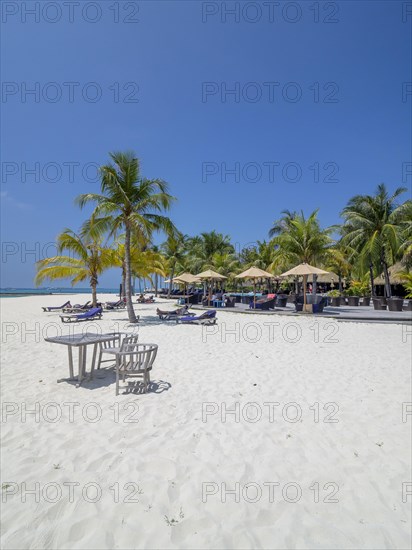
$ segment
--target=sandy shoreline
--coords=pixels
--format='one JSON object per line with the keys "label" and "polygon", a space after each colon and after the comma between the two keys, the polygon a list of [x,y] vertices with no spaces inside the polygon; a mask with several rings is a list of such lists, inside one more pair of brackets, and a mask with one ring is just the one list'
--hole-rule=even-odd
{"label": "sandy shoreline", "polygon": [[[218,312],[218,326],[207,328],[160,323],[154,315],[156,304],[134,306],[142,318],[138,328],[139,340],[160,344],[152,376],[152,390],[148,395],[115,394],[113,373],[106,369],[77,390],[72,383],[57,384],[56,379],[68,376],[67,348],[47,343],[42,339],[59,331],[84,330],[86,325],[62,326],[57,314],[41,313],[41,305],[61,304],[61,295],[2,299],[2,353],[1,358],[2,406],[2,548],[74,548],[78,549],[129,548],[268,548],[405,549],[411,546],[411,485],[411,440],[412,408],[402,404],[411,403],[411,327],[361,323],[339,323],[326,319],[248,315]],[[125,311],[105,313],[102,322],[90,324],[89,331],[130,330]]]}

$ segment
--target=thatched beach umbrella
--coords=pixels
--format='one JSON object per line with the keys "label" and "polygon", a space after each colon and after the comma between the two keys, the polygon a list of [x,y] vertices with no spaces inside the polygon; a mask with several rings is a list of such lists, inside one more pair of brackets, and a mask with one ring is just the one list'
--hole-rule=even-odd
{"label": "thatched beach umbrella", "polygon": [[[400,272],[405,271],[405,267],[400,263],[402,262],[398,262],[388,268],[388,272],[391,285],[395,285],[402,284],[403,280],[400,276]],[[374,279],[374,285],[384,285],[385,283],[384,275],[383,273]]]}
{"label": "thatched beach umbrella", "polygon": [[274,277],[272,274],[259,268],[253,266],[247,270],[236,276],[235,278],[253,280],[254,292],[254,310],[256,305],[256,280],[258,279],[265,278],[269,279]]}
{"label": "thatched beach umbrella", "polygon": [[209,281],[209,288],[208,305],[210,305],[211,292],[211,285],[210,283],[215,280],[224,280],[228,278],[210,269],[209,269],[196,275],[195,276],[197,279],[202,280]]}
{"label": "thatched beach umbrella", "polygon": [[299,276],[303,276],[303,283],[304,301],[303,310],[306,311],[307,307],[306,292],[307,276],[313,274],[320,275],[324,275],[328,273],[327,271],[317,268],[306,263],[302,263],[297,266],[282,274],[281,277],[286,277],[292,275]]}
{"label": "thatched beach umbrella", "polygon": [[[339,275],[333,272],[329,272],[327,273],[322,275],[318,275],[317,278],[317,282],[320,283],[326,283],[331,284],[337,282],[339,279]],[[307,279],[308,283],[313,283],[313,278],[314,280],[313,273],[312,275],[308,275]]]}

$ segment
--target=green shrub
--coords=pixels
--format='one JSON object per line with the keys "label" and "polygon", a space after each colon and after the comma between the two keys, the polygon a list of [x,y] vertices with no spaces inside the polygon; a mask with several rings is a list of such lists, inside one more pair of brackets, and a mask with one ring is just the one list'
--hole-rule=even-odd
{"label": "green shrub", "polygon": [[406,298],[412,298],[412,273],[404,272],[403,271],[400,275],[401,279],[404,281],[403,285],[406,291]]}
{"label": "green shrub", "polygon": [[352,281],[352,282],[349,288],[345,290],[344,294],[347,296],[370,296],[370,287],[368,282],[360,281]]}
{"label": "green shrub", "polygon": [[328,296],[332,298],[335,297],[339,297],[341,294],[339,290],[335,289],[334,290],[330,290],[327,294]]}

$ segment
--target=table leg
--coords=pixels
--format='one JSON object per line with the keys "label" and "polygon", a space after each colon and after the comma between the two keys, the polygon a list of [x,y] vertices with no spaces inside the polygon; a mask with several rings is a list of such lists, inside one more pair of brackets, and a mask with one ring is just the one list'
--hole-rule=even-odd
{"label": "table leg", "polygon": [[[65,378],[59,379],[58,378],[57,383],[72,381],[78,381],[78,377],[74,377],[73,357],[73,350],[71,345],[69,345],[68,348],[69,368],[69,378]],[[75,385],[78,386],[78,385],[79,384]]]}
{"label": "table leg", "polygon": [[79,346],[78,368],[78,382],[75,387],[79,387],[81,385],[83,377],[85,362],[85,351],[86,347],[84,346]]}
{"label": "table leg", "polygon": [[87,350],[87,346],[84,346],[83,353],[83,370],[82,368],[83,377],[87,376],[86,375],[86,362]]}
{"label": "table leg", "polygon": [[93,377],[95,366],[97,351],[99,344],[97,343],[95,343],[93,349],[93,354],[92,359],[91,370],[90,375],[88,379],[91,380]]}
{"label": "table leg", "polygon": [[74,378],[73,359],[72,346],[69,345],[68,347],[69,365],[69,372],[70,378]]}

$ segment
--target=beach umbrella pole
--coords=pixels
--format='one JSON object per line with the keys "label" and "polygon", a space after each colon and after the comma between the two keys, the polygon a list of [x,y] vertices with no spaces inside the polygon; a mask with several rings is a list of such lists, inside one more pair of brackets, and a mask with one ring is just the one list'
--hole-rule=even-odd
{"label": "beach umbrella pole", "polygon": [[304,300],[303,311],[307,312],[306,311],[307,303],[306,293],[307,275],[303,275],[303,294]]}

